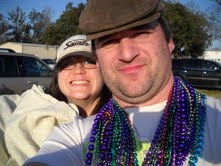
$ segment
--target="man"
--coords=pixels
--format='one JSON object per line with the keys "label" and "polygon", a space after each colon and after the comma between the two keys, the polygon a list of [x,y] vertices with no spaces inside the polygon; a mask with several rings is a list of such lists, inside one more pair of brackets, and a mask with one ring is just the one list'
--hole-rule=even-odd
{"label": "man", "polygon": [[[219,141],[221,137],[221,100],[215,99],[204,95],[200,93],[190,85],[177,78],[174,77],[171,68],[171,54],[175,47],[171,35],[170,29],[163,15],[164,4],[159,0],[110,0],[106,1],[100,0],[89,0],[80,17],[80,27],[87,35],[88,39],[92,40],[94,54],[96,54],[100,69],[105,82],[113,94],[113,98],[105,105],[95,117],[89,117],[83,121],[78,118],[70,124],[61,126],[55,129],[48,139],[43,145],[37,156],[29,160],[26,165],[30,165],[33,163],[43,163],[49,165],[57,165],[61,164],[66,165],[123,165],[127,166],[136,165],[158,165],[162,166],[167,165],[221,165],[221,144]],[[61,160],[55,160],[58,156]]]}

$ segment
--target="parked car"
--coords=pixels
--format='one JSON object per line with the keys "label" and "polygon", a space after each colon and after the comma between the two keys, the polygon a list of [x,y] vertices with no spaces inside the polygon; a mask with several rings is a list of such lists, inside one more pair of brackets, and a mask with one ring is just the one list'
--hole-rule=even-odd
{"label": "parked car", "polygon": [[53,72],[51,68],[48,65],[35,55],[18,53],[6,52],[0,52],[0,95],[5,94],[20,94],[27,90],[31,88],[33,84],[40,85],[46,90],[48,90],[51,80]]}
{"label": "parked car", "polygon": [[173,71],[175,76],[179,76],[180,77],[184,80],[188,82],[193,86],[199,88],[204,88],[221,89],[221,64],[220,64],[217,62],[208,60],[200,59],[173,59],[172,61],[172,65]]}
{"label": "parked car", "polygon": [[46,63],[47,63],[53,70],[56,63],[55,60],[51,59],[41,59]]}
{"label": "parked car", "polygon": [[14,52],[14,53],[16,52],[12,49],[6,48],[0,48],[0,52]]}

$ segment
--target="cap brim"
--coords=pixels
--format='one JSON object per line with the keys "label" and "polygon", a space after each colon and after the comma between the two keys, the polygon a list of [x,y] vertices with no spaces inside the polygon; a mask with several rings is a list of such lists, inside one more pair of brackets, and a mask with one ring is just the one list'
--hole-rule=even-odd
{"label": "cap brim", "polygon": [[153,22],[154,21],[158,19],[161,15],[161,12],[158,12],[154,14],[153,15],[138,21],[125,25],[123,25],[120,27],[113,29],[100,32],[92,34],[88,34],[87,36],[87,40],[92,40],[108,35],[118,32],[128,29],[138,26]]}
{"label": "cap brim", "polygon": [[95,60],[95,56],[93,56],[91,52],[83,51],[76,51],[78,52],[73,52],[65,55],[56,62],[57,64],[66,58],[70,56],[80,56],[85,57],[90,59]]}

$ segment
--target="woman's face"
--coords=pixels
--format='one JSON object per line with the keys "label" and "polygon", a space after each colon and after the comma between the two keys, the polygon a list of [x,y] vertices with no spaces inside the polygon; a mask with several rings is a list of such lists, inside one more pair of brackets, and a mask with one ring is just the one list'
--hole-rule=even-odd
{"label": "woman's face", "polygon": [[58,74],[58,84],[62,93],[65,95],[70,103],[75,103],[81,100],[94,100],[99,96],[104,84],[100,73],[99,68],[95,60],[92,60],[88,58],[81,56],[73,56],[66,58],[62,61],[66,60],[67,62],[62,69]]}

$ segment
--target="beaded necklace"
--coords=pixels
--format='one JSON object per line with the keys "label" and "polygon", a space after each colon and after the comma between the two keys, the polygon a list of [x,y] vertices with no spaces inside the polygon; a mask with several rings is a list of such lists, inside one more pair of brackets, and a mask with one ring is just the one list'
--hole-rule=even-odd
{"label": "beaded necklace", "polygon": [[[171,92],[157,129],[156,131],[150,147],[142,164],[142,166],[163,166],[167,165],[172,166],[180,166],[188,159],[188,166],[195,166],[201,153],[203,143],[205,122],[206,116],[205,95],[201,94],[191,86],[178,78],[175,78],[173,88]],[[110,99],[108,103],[104,106],[96,116],[92,127],[90,141],[86,155],[85,163],[87,166],[96,164],[98,166],[139,166],[139,162],[137,159],[135,134],[130,120],[127,113],[118,105],[114,99]]]}

